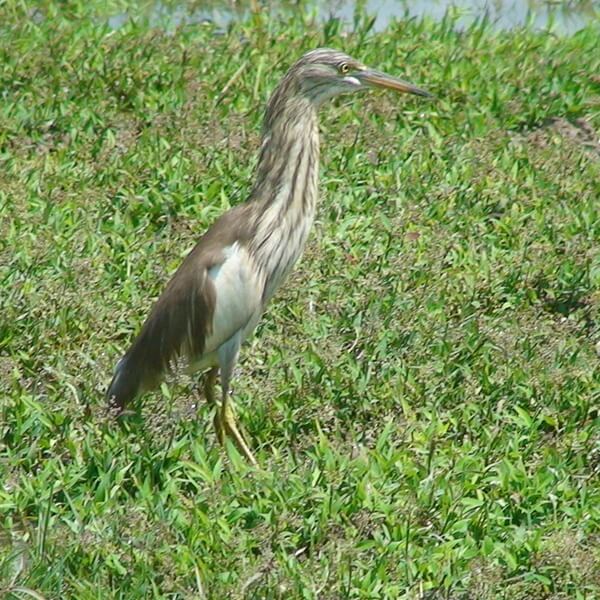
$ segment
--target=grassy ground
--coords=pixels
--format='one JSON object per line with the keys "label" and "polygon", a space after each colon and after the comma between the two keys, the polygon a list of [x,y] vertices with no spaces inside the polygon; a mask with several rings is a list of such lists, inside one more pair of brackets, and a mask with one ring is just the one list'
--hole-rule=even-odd
{"label": "grassy ground", "polygon": [[[592,26],[569,38],[529,32],[494,33],[482,25],[457,34],[449,20],[441,24],[400,22],[374,36],[364,18],[348,36],[333,22],[319,30],[298,18],[282,24],[259,19],[219,35],[209,26],[189,26],[167,32],[132,22],[112,32],[82,4],[61,3],[60,9],[41,3],[35,13],[25,4],[3,4],[0,34],[0,593],[10,598],[587,598],[600,598],[600,372],[598,368],[600,299],[600,28]],[[244,200],[250,186],[264,101],[285,69],[305,50],[321,45],[341,47],[365,62],[415,82],[439,95],[435,103],[381,93],[341,101],[322,110],[321,208],[305,257],[272,305],[244,355],[234,387],[238,413],[263,469],[250,469],[231,448],[226,454],[216,445],[209,412],[185,377],[145,399],[138,417],[119,427],[104,412],[103,393],[114,366],[169,276],[205,228],[225,209]]]}

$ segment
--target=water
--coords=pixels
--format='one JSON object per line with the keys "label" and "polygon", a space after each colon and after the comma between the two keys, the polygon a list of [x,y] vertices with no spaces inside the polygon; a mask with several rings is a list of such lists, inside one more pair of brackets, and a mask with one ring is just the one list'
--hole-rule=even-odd
{"label": "water", "polygon": [[[382,30],[392,20],[406,15],[417,18],[426,16],[435,20],[441,20],[448,10],[456,10],[461,16],[457,22],[458,27],[467,25],[474,20],[487,15],[492,26],[498,29],[510,29],[525,25],[529,22],[533,28],[544,29],[552,24],[557,31],[566,34],[574,33],[592,19],[600,19],[600,3],[578,3],[569,6],[567,3],[555,4],[544,2],[529,2],[525,0],[492,1],[486,0],[418,0],[412,2],[393,0],[367,0],[365,7],[367,13],[376,16],[375,28]],[[355,2],[344,1],[339,3],[339,8],[336,15],[346,20],[352,19]]]}
{"label": "water", "polygon": [[[590,22],[600,20],[600,0],[539,1],[528,0],[415,0],[317,0],[304,6],[314,7],[321,23],[335,17],[351,27],[357,3],[371,16],[375,16],[375,30],[382,30],[394,19],[426,16],[439,21],[450,10],[458,12],[457,27],[465,26],[474,20],[487,15],[491,25],[497,29],[510,29],[528,24],[537,29],[550,29],[559,34],[566,35],[574,33]],[[179,25],[211,22],[224,29],[232,20],[244,19],[249,13],[247,5],[242,7],[237,2],[209,2],[151,2],[137,10],[134,15],[147,17],[154,26],[175,27]],[[119,28],[130,18],[130,14],[126,12],[109,16],[108,23],[111,28]],[[267,5],[269,10],[283,14],[290,13],[294,10],[293,4],[272,2]]]}

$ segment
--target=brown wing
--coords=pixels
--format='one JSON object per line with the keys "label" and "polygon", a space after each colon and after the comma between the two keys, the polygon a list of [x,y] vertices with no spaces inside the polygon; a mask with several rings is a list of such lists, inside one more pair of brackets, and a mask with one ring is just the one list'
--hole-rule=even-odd
{"label": "brown wing", "polygon": [[236,242],[244,242],[249,205],[244,204],[229,211],[219,218],[200,240],[180,266],[155,304],[133,344],[117,365],[113,379],[107,391],[107,398],[121,409],[140,392],[155,387],[179,356],[184,355],[191,359],[203,356],[206,338],[211,335],[212,319],[216,301],[216,292],[208,273],[210,268],[222,263],[226,259],[223,250]]}

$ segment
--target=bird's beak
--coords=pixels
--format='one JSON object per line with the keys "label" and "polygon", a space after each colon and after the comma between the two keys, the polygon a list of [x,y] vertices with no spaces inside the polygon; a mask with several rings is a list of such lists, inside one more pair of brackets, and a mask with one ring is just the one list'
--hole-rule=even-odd
{"label": "bird's beak", "polygon": [[433,95],[417,87],[410,83],[375,70],[367,69],[356,73],[355,72],[354,77],[363,83],[371,86],[394,90],[400,92],[413,94],[428,98],[433,98]]}

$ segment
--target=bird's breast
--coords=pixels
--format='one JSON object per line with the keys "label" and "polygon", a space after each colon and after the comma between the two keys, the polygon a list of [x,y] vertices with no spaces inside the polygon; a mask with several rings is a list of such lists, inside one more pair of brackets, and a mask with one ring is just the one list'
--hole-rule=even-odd
{"label": "bird's breast", "polygon": [[212,319],[212,330],[206,341],[205,349],[207,353],[213,352],[222,344],[235,334],[241,331],[243,339],[254,329],[260,317],[262,310],[262,292],[264,288],[264,276],[256,267],[246,248],[241,243],[237,242],[223,250],[224,260],[208,270],[208,277],[215,290],[215,307]]}
{"label": "bird's breast", "polygon": [[262,266],[262,271],[264,275],[264,287],[262,297],[263,305],[268,302],[285,279],[301,255],[305,246],[313,220],[312,216],[308,218],[302,218],[298,223],[285,227],[280,231],[274,232],[270,238],[270,252],[265,254],[259,262]]}

